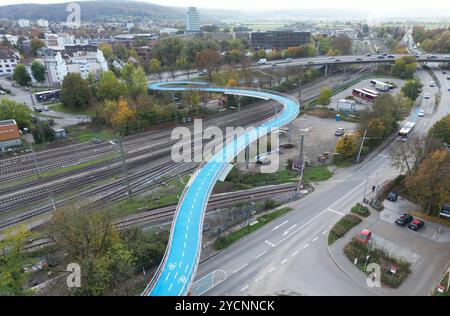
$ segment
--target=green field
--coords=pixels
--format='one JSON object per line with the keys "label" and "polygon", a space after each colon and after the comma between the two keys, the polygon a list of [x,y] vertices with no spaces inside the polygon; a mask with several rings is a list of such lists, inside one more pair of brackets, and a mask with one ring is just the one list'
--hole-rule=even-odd
{"label": "green field", "polygon": [[71,109],[66,107],[62,104],[61,103],[57,103],[55,104],[49,105],[49,108],[54,111],[72,115],[84,115],[93,116],[97,113],[95,107],[87,108],[89,109],[79,110]]}

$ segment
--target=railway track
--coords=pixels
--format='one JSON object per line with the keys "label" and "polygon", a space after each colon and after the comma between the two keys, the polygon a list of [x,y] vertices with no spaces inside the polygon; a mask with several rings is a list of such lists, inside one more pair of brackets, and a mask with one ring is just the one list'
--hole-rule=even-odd
{"label": "railway track", "polygon": [[[232,205],[238,203],[254,201],[261,201],[279,194],[294,192],[297,188],[297,184],[282,184],[284,185],[271,186],[236,192],[213,195],[208,203],[207,209],[209,212],[213,211],[219,207]],[[147,224],[166,222],[170,222],[172,220],[176,210],[176,205],[171,205],[162,208],[145,210],[142,213],[128,216],[115,222],[116,228],[120,230],[124,230],[136,226]],[[54,241],[48,238],[42,238],[40,239],[34,240],[25,247],[25,250],[31,251],[46,246],[54,244]]]}

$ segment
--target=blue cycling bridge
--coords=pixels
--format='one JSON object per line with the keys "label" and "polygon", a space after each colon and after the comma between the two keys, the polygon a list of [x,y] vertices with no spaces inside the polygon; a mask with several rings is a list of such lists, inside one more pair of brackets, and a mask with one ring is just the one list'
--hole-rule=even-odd
{"label": "blue cycling bridge", "polygon": [[194,90],[204,92],[214,92],[242,96],[247,96],[267,100],[273,100],[282,104],[284,108],[272,117],[260,123],[256,128],[247,131],[226,144],[209,159],[202,163],[190,179],[180,199],[172,225],[168,245],[162,262],[153,278],[142,295],[149,296],[177,296],[186,295],[194,278],[199,261],[201,249],[203,221],[208,200],[215,185],[222,173],[238,154],[250,144],[268,133],[288,124],[298,116],[300,111],[299,104],[296,99],[267,91],[214,87],[204,83],[179,81],[181,82],[155,83],[149,84],[149,89],[163,91],[183,91]]}

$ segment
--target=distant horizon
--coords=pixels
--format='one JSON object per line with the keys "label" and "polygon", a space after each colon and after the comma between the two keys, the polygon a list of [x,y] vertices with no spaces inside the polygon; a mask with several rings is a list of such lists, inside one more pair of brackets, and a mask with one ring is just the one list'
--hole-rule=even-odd
{"label": "distant horizon", "polygon": [[[273,0],[249,0],[245,1],[237,0],[215,0],[211,2],[206,2],[203,0],[121,0],[124,1],[130,1],[143,2],[168,7],[186,8],[192,6],[202,9],[215,10],[227,10],[238,11],[249,14],[257,14],[269,11],[278,12],[289,10],[303,10],[307,11],[314,10],[325,10],[356,11],[367,12],[368,18],[417,18],[450,17],[450,1],[437,0],[433,6],[428,8],[423,6],[423,1],[419,0],[400,1],[384,0],[378,0],[368,5],[361,6],[359,0],[316,0],[312,3],[300,3],[295,0],[285,0],[277,1],[275,6]],[[106,2],[119,0],[18,0],[2,0],[1,6],[27,4],[51,4],[90,1]]]}

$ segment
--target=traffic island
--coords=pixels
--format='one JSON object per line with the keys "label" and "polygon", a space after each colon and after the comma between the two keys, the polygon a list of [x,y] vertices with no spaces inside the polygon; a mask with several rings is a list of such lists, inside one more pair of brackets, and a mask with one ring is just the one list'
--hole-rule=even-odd
{"label": "traffic island", "polygon": [[330,246],[338,239],[342,237],[350,230],[361,222],[361,219],[357,216],[352,214],[348,214],[343,217],[340,221],[335,224],[331,230],[328,235],[328,245]]}
{"label": "traffic island", "polygon": [[447,272],[438,284],[432,295],[435,296],[450,296],[450,285],[449,287],[450,279],[450,272]]}
{"label": "traffic island", "polygon": [[[344,247],[344,252],[347,258],[360,270],[368,276],[372,273],[372,270],[366,268],[371,264],[375,264],[379,265],[381,274],[381,281],[382,285],[392,288],[398,288],[402,283],[411,273],[411,264],[401,259],[392,256],[384,250],[376,246],[370,245],[370,243],[365,244],[359,241],[354,238],[353,240]],[[365,270],[371,270],[368,272]]]}

